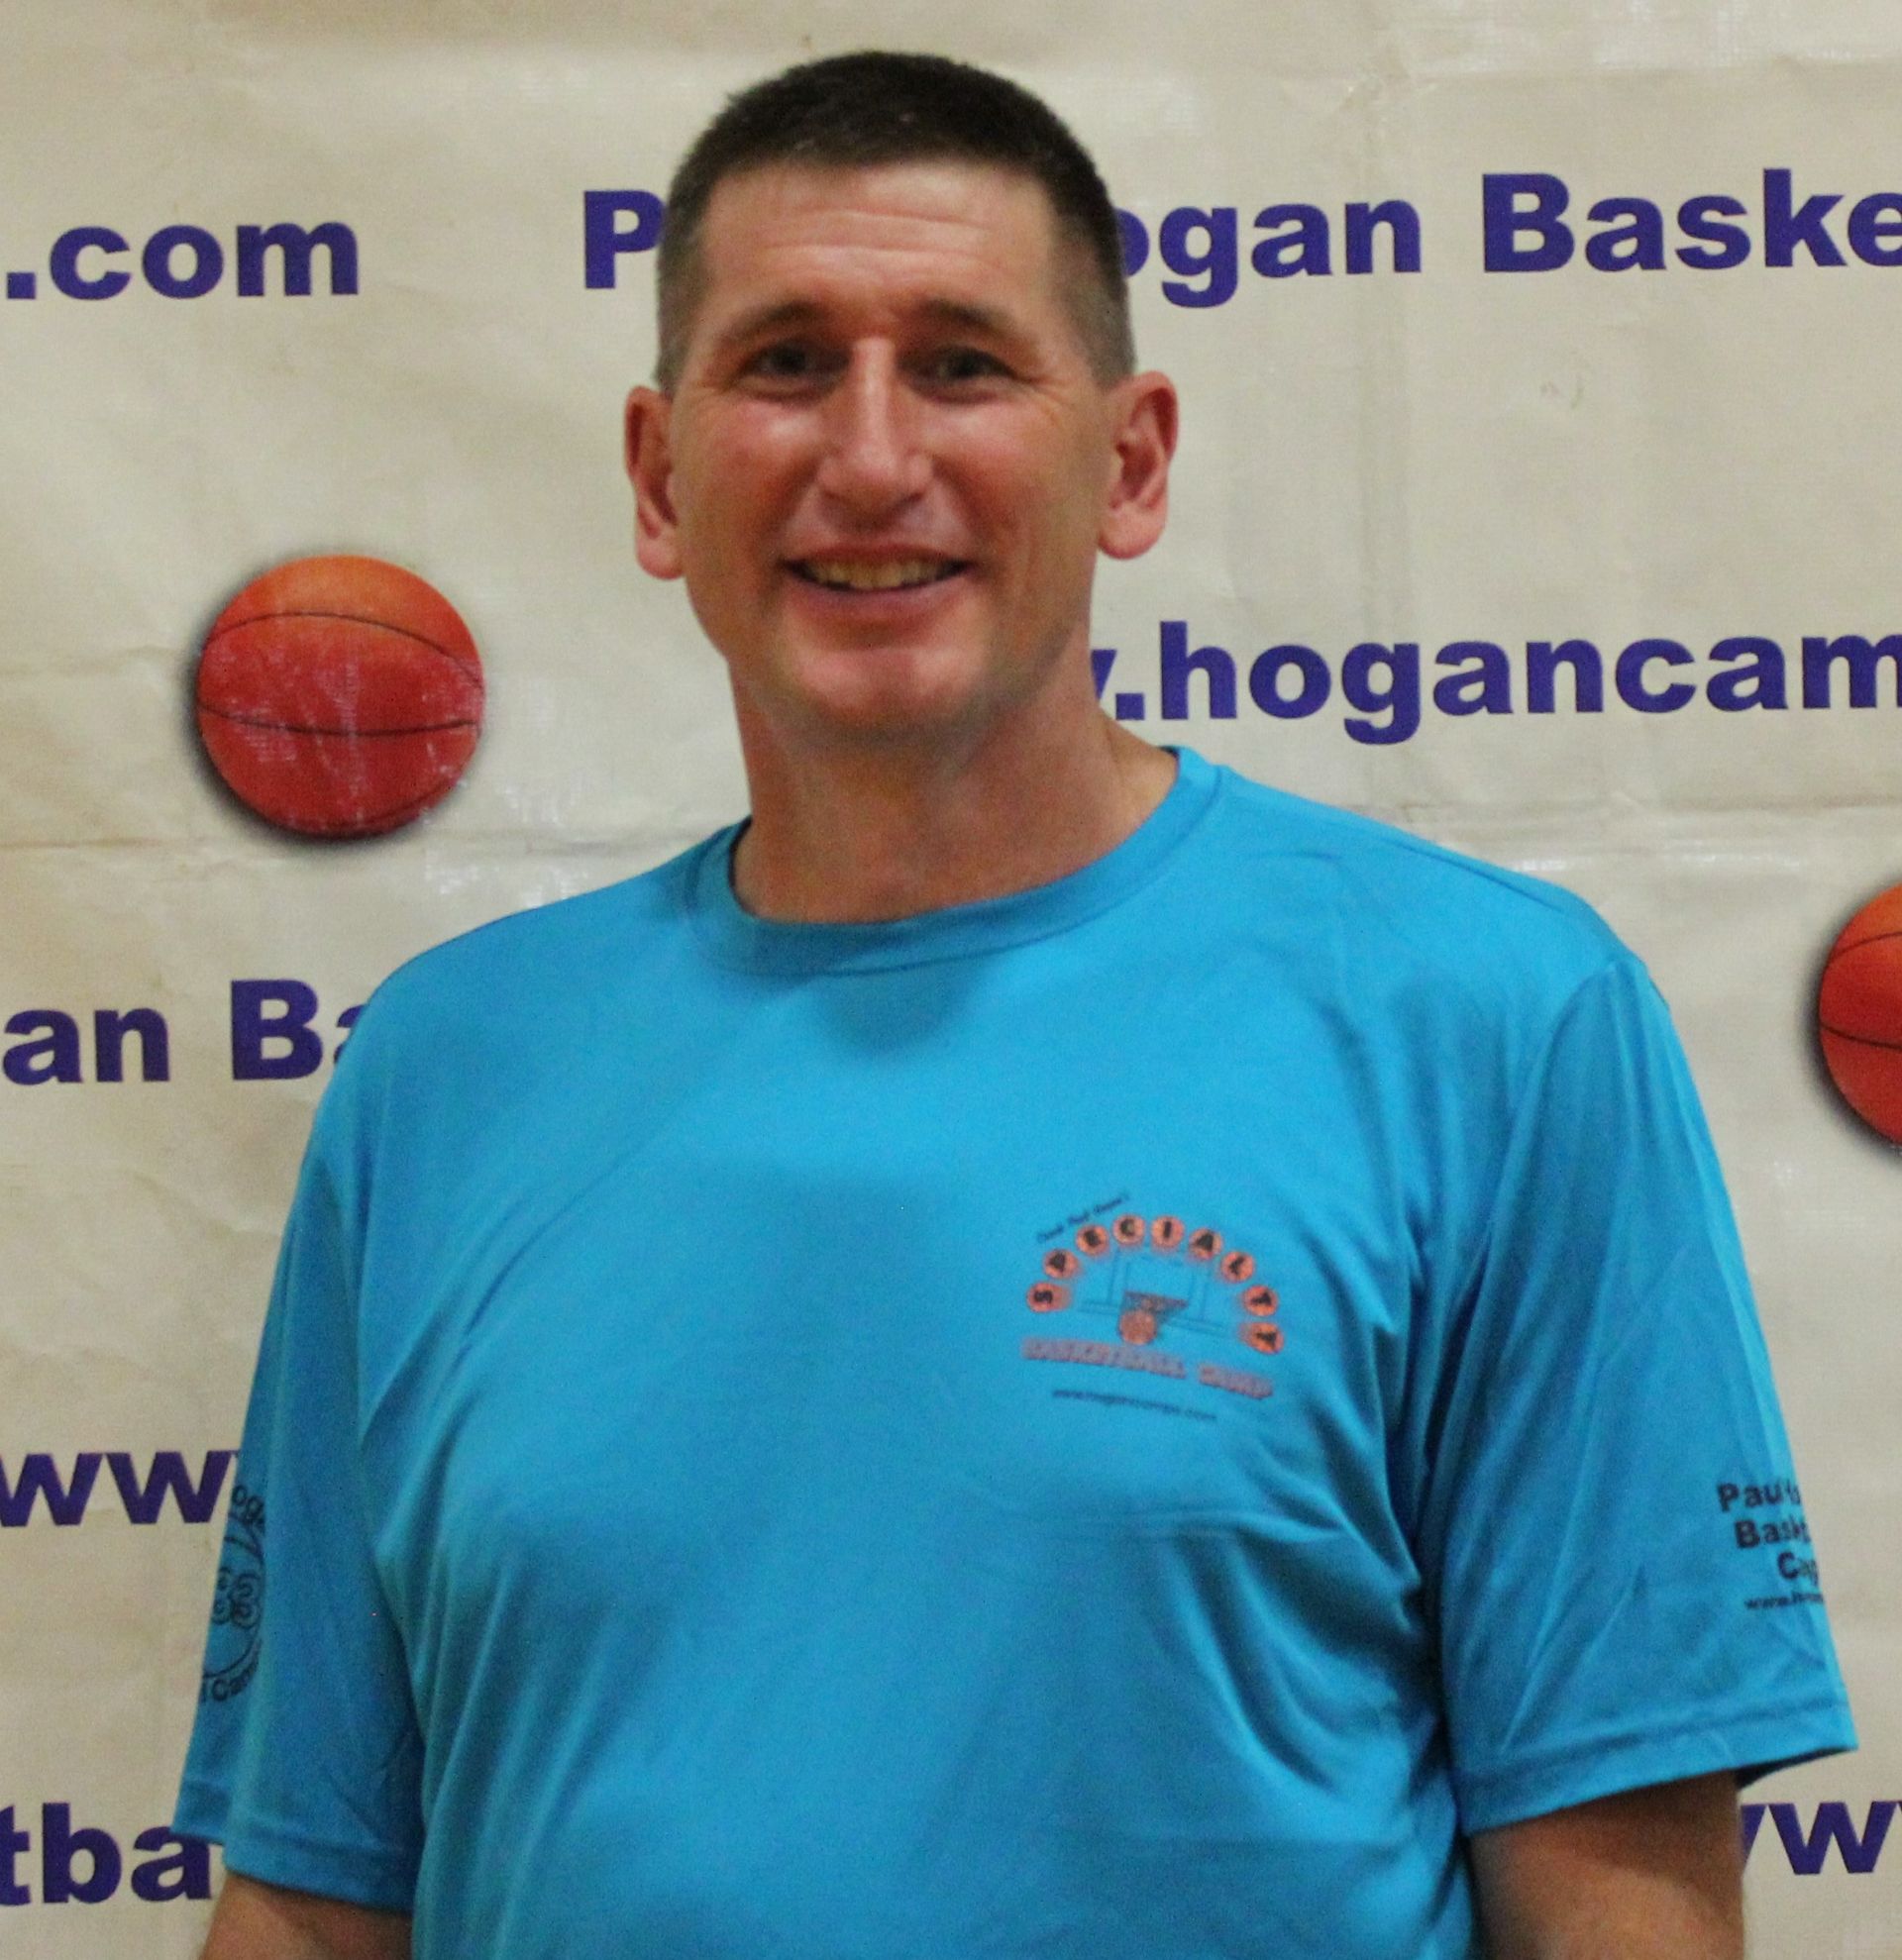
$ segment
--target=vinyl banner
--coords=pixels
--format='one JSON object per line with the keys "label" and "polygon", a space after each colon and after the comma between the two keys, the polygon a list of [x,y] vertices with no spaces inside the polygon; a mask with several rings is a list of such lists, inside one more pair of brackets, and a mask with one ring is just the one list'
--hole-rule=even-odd
{"label": "vinyl banner", "polygon": [[[1185,407],[1168,535],[1147,558],[1102,567],[1092,637],[1104,708],[1140,734],[1574,889],[1638,951],[1672,1004],[1725,1164],[1801,1474],[1806,1530],[1776,1551],[1783,1581],[1825,1592],[1863,1746],[1753,1784],[1744,1808],[1753,1951],[1767,1960],[1902,1957],[1902,1608],[1895,1542],[1902,1359],[1902,592],[1894,585],[1894,363],[1902,301],[1901,15],[1848,1],[1691,0],[1551,10],[1528,0],[1383,0],[1324,10],[1281,0],[932,10],[849,0],[669,13],[633,0],[465,0],[417,10],[362,0],[67,0],[13,11],[0,66],[0,347],[9,404],[0,435],[0,1953],[82,1960],[195,1955],[219,1876],[216,1851],[167,1827],[193,1710],[253,1666],[257,1560],[234,1459],[281,1224],[311,1115],[359,1005],[402,960],[464,929],[654,867],[746,807],[725,676],[681,592],[637,570],[619,447],[622,397],[653,366],[653,257],[679,153],[731,90],[799,57],[873,45],[925,48],[999,67],[1048,97],[1097,155],[1119,209],[1142,361],[1176,377]],[[1740,1545],[1793,1515],[1777,1493],[1712,1497]]]}

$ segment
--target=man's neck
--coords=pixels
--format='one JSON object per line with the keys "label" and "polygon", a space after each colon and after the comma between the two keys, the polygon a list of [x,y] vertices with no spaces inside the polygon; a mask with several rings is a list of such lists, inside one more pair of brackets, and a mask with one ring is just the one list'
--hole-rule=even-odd
{"label": "man's neck", "polygon": [[994,740],[968,755],[842,747],[788,767],[784,749],[756,728],[744,742],[754,812],[734,859],[735,895],[748,911],[769,919],[810,922],[882,921],[1007,894],[1057,879],[1097,860],[1132,834],[1163,801],[1176,777],[1176,761],[1098,713],[1082,734],[1061,742]]}

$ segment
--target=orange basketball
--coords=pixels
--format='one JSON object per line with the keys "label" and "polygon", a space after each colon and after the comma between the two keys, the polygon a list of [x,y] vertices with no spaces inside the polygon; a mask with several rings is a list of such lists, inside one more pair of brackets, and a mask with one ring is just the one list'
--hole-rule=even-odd
{"label": "orange basketball", "polygon": [[331,556],[289,561],[252,581],[225,607],[206,638],[197,671],[195,714],[202,741],[224,782],[256,813],[280,827],[313,836],[357,839],[397,828],[440,800],[460,778],[479,736],[483,702],[481,662],[467,628],[451,603],[418,575],[370,557]]}
{"label": "orange basketball", "polygon": [[1119,1315],[1118,1332],[1123,1343],[1138,1345],[1148,1344],[1155,1339],[1158,1329],[1157,1315],[1146,1309],[1129,1307]]}
{"label": "orange basketball", "polygon": [[1817,1020],[1824,1061],[1839,1091],[1861,1119],[1888,1141],[1902,1145],[1902,888],[1899,884],[1866,904],[1841,932],[1825,964],[1817,999]]}

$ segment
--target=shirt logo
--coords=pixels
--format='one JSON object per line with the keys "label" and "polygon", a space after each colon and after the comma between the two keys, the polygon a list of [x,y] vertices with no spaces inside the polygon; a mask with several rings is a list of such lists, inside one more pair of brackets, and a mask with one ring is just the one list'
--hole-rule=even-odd
{"label": "shirt logo", "polygon": [[199,1702],[223,1702],[243,1694],[257,1671],[262,1640],[265,1574],[265,1506],[264,1498],[240,1484],[234,1489],[221,1555]]}
{"label": "shirt logo", "polygon": [[[1284,1344],[1278,1291],[1259,1277],[1253,1252],[1227,1242],[1218,1226],[1168,1212],[1150,1215],[1123,1207],[1127,1200],[1112,1199],[1045,1233],[1039,1271],[1023,1297],[1037,1316],[1076,1315],[1077,1339],[1026,1339],[1023,1352],[1029,1359],[1091,1361],[1189,1379],[1192,1371],[1170,1349],[1231,1350],[1236,1343],[1258,1356],[1278,1356]],[[1194,1371],[1196,1381],[1261,1398],[1273,1392],[1268,1376],[1209,1359]]]}

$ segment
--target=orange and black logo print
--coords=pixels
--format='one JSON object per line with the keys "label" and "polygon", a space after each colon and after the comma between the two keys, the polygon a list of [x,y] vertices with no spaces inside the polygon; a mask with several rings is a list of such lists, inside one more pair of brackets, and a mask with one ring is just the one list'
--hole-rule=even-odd
{"label": "orange and black logo print", "polygon": [[1114,1321],[1115,1339],[1129,1347],[1147,1348],[1165,1340],[1172,1328],[1240,1343],[1257,1355],[1279,1354],[1283,1345],[1278,1289],[1259,1279],[1256,1254],[1246,1246],[1229,1244],[1219,1228],[1170,1212],[1147,1213],[1118,1208],[1075,1226],[1068,1244],[1050,1245],[1040,1258],[1041,1275],[1027,1289],[1026,1303],[1037,1314],[1068,1312]]}

